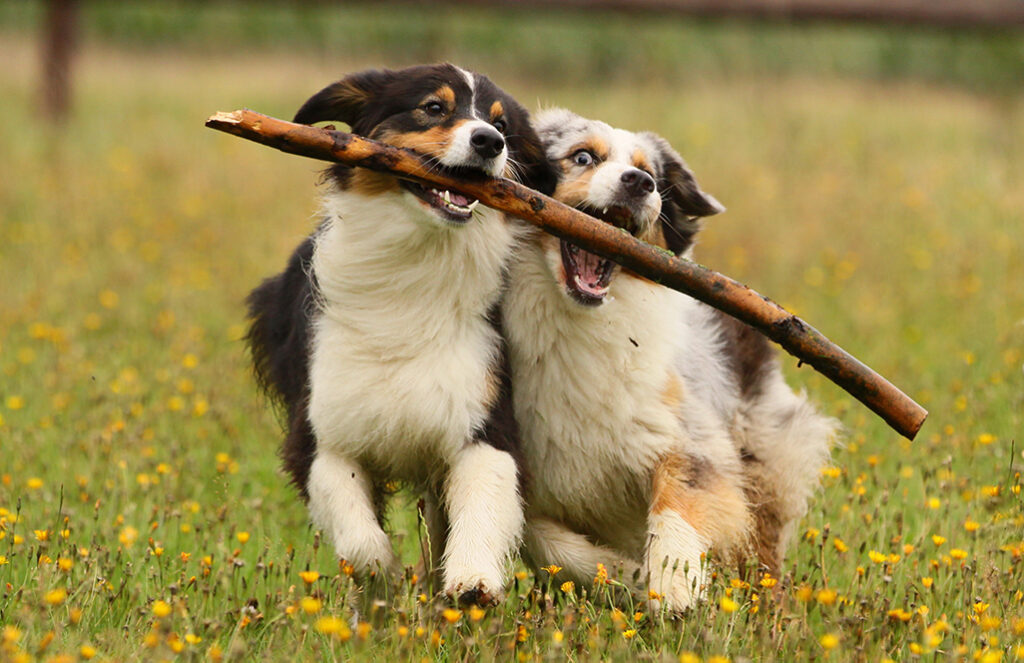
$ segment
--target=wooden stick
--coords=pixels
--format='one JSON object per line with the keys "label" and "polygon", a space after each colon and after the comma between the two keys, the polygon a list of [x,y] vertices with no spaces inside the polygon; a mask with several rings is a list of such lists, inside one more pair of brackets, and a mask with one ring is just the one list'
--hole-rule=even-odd
{"label": "wooden stick", "polygon": [[810,365],[870,408],[899,433],[913,440],[929,413],[892,384],[826,338],[807,323],[751,289],[727,277],[634,238],[630,234],[513,181],[479,174],[456,178],[431,170],[416,153],[343,132],[291,123],[246,110],[211,115],[206,126],[294,154],[371,169],[468,194],[488,206],[533,223],[548,232],[620,264],[638,274],[700,300],[759,330],[801,361]]}

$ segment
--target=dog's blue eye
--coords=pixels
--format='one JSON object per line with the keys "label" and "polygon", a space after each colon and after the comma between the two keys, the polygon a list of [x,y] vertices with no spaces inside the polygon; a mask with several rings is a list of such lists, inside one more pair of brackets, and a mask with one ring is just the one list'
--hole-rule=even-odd
{"label": "dog's blue eye", "polygon": [[440,103],[435,101],[433,102],[429,102],[423,106],[423,110],[425,110],[428,114],[433,115],[441,115],[444,111],[444,106]]}
{"label": "dog's blue eye", "polygon": [[594,163],[595,159],[593,154],[587,150],[582,149],[573,154],[572,159],[575,164],[581,166],[588,166]]}
{"label": "dog's blue eye", "polygon": [[499,132],[504,133],[507,127],[506,121],[500,119],[499,120],[495,120],[492,124]]}

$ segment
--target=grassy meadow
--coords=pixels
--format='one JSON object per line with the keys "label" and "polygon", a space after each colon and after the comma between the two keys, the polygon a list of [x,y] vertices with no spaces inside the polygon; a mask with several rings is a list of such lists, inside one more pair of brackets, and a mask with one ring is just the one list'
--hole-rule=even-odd
{"label": "grassy meadow", "polygon": [[[278,421],[252,381],[243,342],[243,298],[260,279],[282,268],[289,251],[315,224],[317,164],[202,128],[206,115],[243,106],[286,118],[321,85],[361,66],[398,63],[380,55],[341,57],[313,50],[199,52],[177,44],[158,51],[87,41],[76,70],[76,113],[64,127],[46,125],[36,109],[36,46],[27,33],[5,32],[0,40],[0,661],[259,660],[432,660],[879,661],[1024,659],[1024,504],[1021,493],[1024,338],[1024,101],[1018,84],[984,90],[950,81],[790,70],[722,75],[714,67],[671,77],[546,77],[465,56],[530,107],[562,105],[626,128],[655,130],[668,138],[729,212],[708,221],[698,259],[786,305],[923,403],[932,413],[916,442],[905,441],[840,389],[786,357],[790,377],[848,429],[791,550],[783,578],[740,577],[728,568],[718,571],[704,601],[681,619],[611,602],[609,580],[571,590],[555,574],[518,571],[505,604],[490,610],[458,611],[409,581],[388,601],[367,604],[307,523],[306,511],[277,467]],[[420,554],[414,497],[398,494],[390,523],[412,575]],[[761,44],[734,35],[721,42],[756,62]],[[959,48],[988,53],[964,36]]]}

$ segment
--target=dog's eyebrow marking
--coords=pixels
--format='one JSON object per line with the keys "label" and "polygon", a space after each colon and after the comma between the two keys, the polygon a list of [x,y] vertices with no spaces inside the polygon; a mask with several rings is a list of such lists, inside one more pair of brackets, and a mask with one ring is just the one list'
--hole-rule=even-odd
{"label": "dog's eyebrow marking", "polygon": [[456,68],[464,77],[470,90],[470,100],[469,107],[472,117],[480,119],[476,109],[476,101],[475,78],[472,73],[457,67]]}
{"label": "dog's eyebrow marking", "polygon": [[610,151],[608,143],[603,139],[597,136],[589,136],[575,145],[568,151],[568,157],[582,149],[588,150],[601,160],[605,160],[609,157]]}
{"label": "dog's eyebrow marking", "polygon": [[496,100],[490,107],[490,119],[493,120],[502,116],[504,112],[503,106],[500,100]]}
{"label": "dog's eyebrow marking", "polygon": [[448,85],[444,85],[435,91],[435,95],[440,100],[446,103],[449,109],[454,108],[456,98],[454,90]]}

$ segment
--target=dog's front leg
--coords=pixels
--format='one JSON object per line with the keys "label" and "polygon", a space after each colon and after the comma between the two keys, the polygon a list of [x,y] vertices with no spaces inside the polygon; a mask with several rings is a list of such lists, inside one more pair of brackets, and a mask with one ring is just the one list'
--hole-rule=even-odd
{"label": "dog's front leg", "polygon": [[333,545],[338,557],[345,560],[361,573],[377,571],[393,574],[398,571],[399,565],[388,536],[381,527],[374,504],[372,484],[364,469],[356,462],[334,450],[319,445],[316,457],[311,467],[308,485],[310,515],[316,527],[326,533]]}
{"label": "dog's front leg", "polygon": [[446,595],[459,598],[460,603],[491,604],[503,599],[508,564],[522,532],[524,517],[518,486],[518,468],[512,456],[485,443],[475,442],[461,448],[450,468],[445,487],[445,500],[450,526],[443,559]]}
{"label": "dog's front leg", "polygon": [[750,519],[743,491],[735,480],[706,459],[689,455],[669,455],[661,461],[654,472],[648,526],[646,568],[653,607],[658,608],[662,602],[671,611],[682,611],[700,598],[706,578],[707,564],[705,555],[710,549],[729,550],[740,544],[747,535]]}

